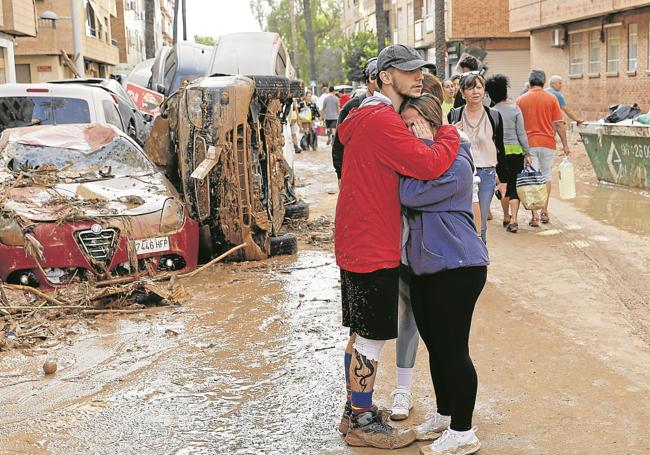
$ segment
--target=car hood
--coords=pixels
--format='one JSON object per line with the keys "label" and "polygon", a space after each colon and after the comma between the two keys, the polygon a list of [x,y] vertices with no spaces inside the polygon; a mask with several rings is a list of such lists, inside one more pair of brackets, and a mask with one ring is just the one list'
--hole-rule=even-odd
{"label": "car hood", "polygon": [[49,187],[35,186],[14,188],[5,202],[5,208],[13,211],[22,218],[37,222],[47,222],[74,219],[81,219],[143,215],[160,211],[167,199],[175,196],[159,174],[139,177],[122,177],[98,181],[79,183],[61,183]]}

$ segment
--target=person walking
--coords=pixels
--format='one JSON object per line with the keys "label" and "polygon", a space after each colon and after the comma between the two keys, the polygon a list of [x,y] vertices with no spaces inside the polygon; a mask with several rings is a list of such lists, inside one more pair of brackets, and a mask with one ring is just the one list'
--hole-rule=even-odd
{"label": "person walking", "polygon": [[554,95],[557,99],[561,109],[570,119],[574,121],[579,125],[585,121],[578,117],[568,105],[563,95],[560,93],[563,87],[563,80],[561,76],[557,75],[552,75],[549,79],[549,86],[546,91]]}
{"label": "person walking", "polygon": [[477,170],[477,175],[480,179],[479,186],[479,198],[481,233],[482,240],[487,243],[487,225],[488,215],[496,183],[497,174],[502,182],[507,180],[504,173],[505,163],[505,152],[503,142],[503,123],[501,115],[498,111],[483,104],[485,92],[485,81],[482,76],[472,73],[466,73],[461,77],[460,90],[467,105],[452,109],[448,115],[448,121],[466,133],[470,140],[472,153]]}
{"label": "person walking", "polygon": [[[472,215],[473,161],[468,142],[461,143],[459,152],[450,169],[438,179],[423,181],[403,176],[400,182],[400,200],[405,209],[408,231],[404,257],[411,271],[411,298],[416,324],[429,353],[429,366],[436,399],[437,410],[434,416],[416,428],[416,437],[421,440],[436,440],[430,445],[422,447],[420,453],[424,455],[465,455],[477,452],[482,447],[471,424],[477,394],[478,379],[469,351],[469,335],[474,308],[485,284],[489,260],[486,246],[476,235]],[[443,126],[441,105],[432,96],[426,95],[408,100],[402,105],[402,117],[408,126],[422,120],[426,120],[432,137]],[[427,136],[421,136],[428,143]]]}
{"label": "person walking", "polygon": [[551,181],[553,161],[556,147],[555,134],[556,131],[562,143],[564,155],[568,156],[570,152],[566,135],[566,126],[559,103],[554,95],[545,91],[544,87],[546,78],[544,71],[535,69],[530,71],[529,80],[530,90],[516,99],[516,103],[521,110],[528,139],[532,166],[543,174],[546,184],[548,197],[544,208],[541,212],[537,210],[532,211],[532,218],[528,225],[539,228],[539,222],[548,223],[550,219],[548,212],[548,207],[551,191]]}
{"label": "person walking", "polygon": [[[359,107],[364,99],[371,96],[377,89],[376,79],[377,77],[377,58],[373,57],[367,61],[363,71],[366,88],[366,92],[362,95],[351,98],[340,111],[336,124],[342,124],[352,109]],[[337,131],[334,136],[332,148],[332,162],[339,181],[340,183],[344,153],[344,147],[339,138],[339,132]]]}
{"label": "person walking", "polygon": [[523,170],[525,160],[530,163],[531,159],[522,113],[518,106],[508,99],[508,87],[510,86],[508,78],[501,73],[493,76],[486,81],[486,89],[491,99],[496,104],[492,107],[501,114],[503,125],[503,138],[505,154],[505,181],[501,180],[501,204],[504,212],[503,225],[509,232],[514,233],[518,232],[518,219],[519,201],[516,189],[517,174]]}
{"label": "person walking", "polygon": [[316,151],[318,146],[317,135],[314,126],[314,121],[321,116],[313,99],[312,92],[308,89],[302,99],[298,104],[298,119],[303,137],[300,142],[302,150],[307,150],[310,148],[314,151]]}
{"label": "person walking", "polygon": [[321,115],[325,122],[325,126],[327,130],[327,137],[328,137],[326,145],[330,145],[332,139],[336,133],[338,114],[340,109],[339,106],[339,100],[335,93],[335,88],[331,85],[329,88],[329,94],[323,99],[323,106],[321,110]]}
{"label": "person walking", "polygon": [[381,350],[386,340],[397,337],[398,287],[401,221],[398,188],[400,174],[428,180],[442,175],[455,159],[459,144],[458,132],[448,124],[438,129],[433,145],[427,146],[412,134],[427,134],[423,122],[415,122],[409,131],[397,113],[405,97],[418,97],[422,92],[423,67],[436,67],[422,59],[415,49],[402,45],[393,45],[382,49],[377,64],[379,93],[365,99],[359,108],[352,111],[339,128],[340,138],[346,150],[335,219],[335,252],[337,264],[341,271],[342,322],[350,331],[345,357],[346,385],[349,391],[339,429],[345,436],[346,444],[353,446],[370,446],[380,448],[400,448],[415,441],[414,430],[395,430],[386,421],[382,412],[373,405],[373,391]]}

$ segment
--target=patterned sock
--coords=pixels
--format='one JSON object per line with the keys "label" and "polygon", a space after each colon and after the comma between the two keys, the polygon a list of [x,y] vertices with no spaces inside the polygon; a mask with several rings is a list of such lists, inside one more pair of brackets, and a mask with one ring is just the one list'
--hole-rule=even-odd
{"label": "patterned sock", "polygon": [[349,371],[351,362],[352,354],[347,352],[345,352],[344,364],[345,366],[345,375],[346,389],[347,403],[351,403],[351,393]]}
{"label": "patterned sock", "polygon": [[353,414],[358,414],[372,410],[372,401],[373,391],[365,392],[359,392],[351,391],[351,400],[352,410]]}

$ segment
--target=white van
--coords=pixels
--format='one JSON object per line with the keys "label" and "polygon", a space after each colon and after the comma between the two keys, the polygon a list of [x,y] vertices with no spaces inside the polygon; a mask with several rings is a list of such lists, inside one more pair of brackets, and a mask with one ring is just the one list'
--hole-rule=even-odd
{"label": "white van", "polygon": [[37,83],[33,84],[0,84],[0,132],[8,128],[35,125],[45,125],[91,123],[107,123],[115,126],[120,130],[125,131],[117,103],[107,91],[100,88],[81,85],[68,86],[59,84]]}

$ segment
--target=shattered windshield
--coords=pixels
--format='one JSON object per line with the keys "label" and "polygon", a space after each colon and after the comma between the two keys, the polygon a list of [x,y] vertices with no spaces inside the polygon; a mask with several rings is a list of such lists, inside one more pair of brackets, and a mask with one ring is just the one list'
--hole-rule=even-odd
{"label": "shattered windshield", "polygon": [[23,144],[14,142],[7,144],[2,154],[7,166],[11,171],[28,173],[32,171],[43,170],[55,170],[65,178],[77,178],[85,180],[97,180],[106,178],[132,176],[141,176],[151,174],[155,172],[151,164],[140,150],[126,139],[118,136],[115,140],[93,151],[82,151],[73,149]]}

